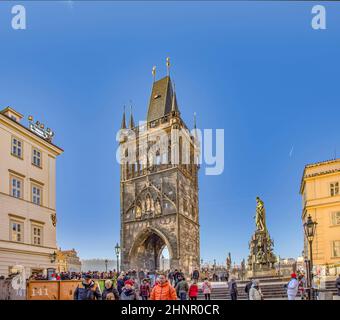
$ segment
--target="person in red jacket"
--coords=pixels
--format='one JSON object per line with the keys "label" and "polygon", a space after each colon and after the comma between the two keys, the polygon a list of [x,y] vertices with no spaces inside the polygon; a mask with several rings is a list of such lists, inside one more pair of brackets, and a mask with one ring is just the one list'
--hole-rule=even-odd
{"label": "person in red jacket", "polygon": [[197,300],[198,292],[198,287],[197,282],[195,279],[191,285],[190,284],[189,291],[189,299],[192,300]]}

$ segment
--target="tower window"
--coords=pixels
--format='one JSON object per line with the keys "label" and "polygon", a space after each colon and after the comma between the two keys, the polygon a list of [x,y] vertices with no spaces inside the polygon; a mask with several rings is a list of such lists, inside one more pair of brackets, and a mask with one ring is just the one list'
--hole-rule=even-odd
{"label": "tower window", "polygon": [[330,195],[333,196],[338,195],[339,193],[339,182],[334,182],[330,184]]}

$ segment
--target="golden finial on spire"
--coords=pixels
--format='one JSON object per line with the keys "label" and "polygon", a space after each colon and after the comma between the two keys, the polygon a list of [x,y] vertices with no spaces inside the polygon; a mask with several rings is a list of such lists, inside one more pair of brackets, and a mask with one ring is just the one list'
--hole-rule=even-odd
{"label": "golden finial on spire", "polygon": [[156,71],[156,66],[153,66],[152,70],[153,80],[154,81],[155,81]]}
{"label": "golden finial on spire", "polygon": [[170,59],[168,56],[166,59],[167,73],[168,77],[170,73]]}

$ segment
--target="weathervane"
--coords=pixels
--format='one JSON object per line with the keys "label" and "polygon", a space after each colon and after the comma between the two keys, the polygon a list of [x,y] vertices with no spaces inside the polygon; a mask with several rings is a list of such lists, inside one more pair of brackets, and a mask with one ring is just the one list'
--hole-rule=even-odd
{"label": "weathervane", "polygon": [[152,70],[153,80],[155,83],[156,70],[156,66],[153,66]]}
{"label": "weathervane", "polygon": [[43,124],[38,121],[37,120],[34,124],[33,116],[30,115],[28,118],[29,122],[29,129],[36,134],[42,138],[50,142],[51,142],[54,135],[54,132],[49,128],[45,129],[45,128],[44,124]]}
{"label": "weathervane", "polygon": [[166,59],[167,73],[168,77],[170,74],[170,59],[168,56]]}

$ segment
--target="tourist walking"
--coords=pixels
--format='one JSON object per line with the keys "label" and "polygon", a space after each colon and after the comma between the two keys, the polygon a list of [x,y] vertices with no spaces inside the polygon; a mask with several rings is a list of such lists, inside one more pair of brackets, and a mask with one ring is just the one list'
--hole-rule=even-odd
{"label": "tourist walking", "polygon": [[120,300],[138,300],[137,294],[134,287],[133,288],[134,284],[133,280],[126,280],[124,284],[124,286],[120,295]]}
{"label": "tourist walking", "polygon": [[168,274],[168,280],[169,280],[171,285],[173,286],[174,284],[174,272],[172,271],[171,270]]}
{"label": "tourist walking", "polygon": [[119,295],[120,295],[124,286],[124,277],[125,276],[121,275],[119,277],[118,275],[117,282],[117,288]]}
{"label": "tourist walking", "polygon": [[339,274],[337,279],[336,280],[336,287],[338,291],[338,296],[340,296],[340,274]]}
{"label": "tourist walking", "polygon": [[287,290],[288,300],[295,300],[296,296],[298,291],[299,283],[297,279],[297,277],[295,273],[292,273],[291,276],[291,278],[287,286]]}
{"label": "tourist walking", "polygon": [[176,290],[174,289],[166,278],[165,274],[160,274],[157,279],[157,283],[153,288],[150,295],[150,300],[177,300]]}
{"label": "tourist walking", "polygon": [[184,276],[182,274],[178,276],[178,282],[175,288],[176,290],[177,296],[178,296],[180,300],[187,300],[188,290],[189,292],[189,286]]}
{"label": "tourist walking", "polygon": [[194,280],[193,281],[189,288],[189,299],[192,300],[197,300],[198,292],[198,287],[197,282],[198,281]]}
{"label": "tourist walking", "polygon": [[150,287],[149,283],[147,279],[143,279],[142,284],[140,286],[140,295],[143,301],[144,300],[148,300],[150,295]]}
{"label": "tourist walking", "polygon": [[229,291],[231,298],[231,300],[237,300],[238,295],[238,291],[236,281],[234,278],[231,278],[231,280],[229,284]]}
{"label": "tourist walking", "polygon": [[112,281],[110,280],[106,280],[105,283],[105,287],[102,294],[102,300],[119,300],[119,294],[118,290],[114,287]]}
{"label": "tourist walking", "polygon": [[263,295],[260,288],[259,287],[259,281],[257,280],[253,280],[252,285],[249,291],[249,300],[263,300]]}
{"label": "tourist walking", "polygon": [[209,300],[211,299],[211,295],[212,289],[211,284],[208,280],[208,278],[205,278],[203,283],[202,286],[202,290],[205,297],[205,300]]}
{"label": "tourist walking", "polygon": [[253,284],[253,281],[249,281],[246,285],[245,288],[245,293],[247,294],[247,298],[249,301],[249,292]]}
{"label": "tourist walking", "polygon": [[77,286],[77,287],[74,293],[74,300],[102,300],[102,295],[100,291],[99,286],[96,282],[92,280],[92,276],[90,274],[86,275],[85,276],[85,277],[81,284]]}
{"label": "tourist walking", "polygon": [[200,275],[198,270],[199,269],[195,268],[192,274],[192,280],[194,280],[198,281],[199,279],[199,275]]}
{"label": "tourist walking", "polygon": [[306,298],[305,290],[306,288],[306,280],[303,274],[301,274],[298,278],[299,284],[299,288],[298,290],[300,294],[301,298],[301,300],[305,300]]}

